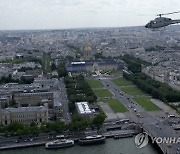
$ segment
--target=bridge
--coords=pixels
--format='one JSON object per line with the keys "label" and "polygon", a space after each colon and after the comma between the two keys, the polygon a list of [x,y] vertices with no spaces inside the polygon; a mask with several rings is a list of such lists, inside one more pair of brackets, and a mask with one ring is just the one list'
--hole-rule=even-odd
{"label": "bridge", "polygon": [[[178,150],[180,146],[179,145],[180,143],[173,143],[177,141],[179,136],[177,135],[179,134],[174,134],[174,132],[170,130],[166,126],[158,131],[153,128],[154,127],[148,126],[143,126],[144,131],[151,137],[151,139],[156,137],[158,141],[158,144],[156,141],[156,143],[164,154],[179,154],[180,152],[179,150]],[[170,138],[172,139],[176,139],[175,141],[171,140],[172,141],[171,143],[167,141],[170,141]],[[171,131],[171,134],[166,133],[168,132]],[[165,138],[168,139],[169,139],[169,140],[165,140]],[[161,143],[159,142],[164,141]]]}
{"label": "bridge", "polygon": [[[120,100],[123,105],[126,106],[129,111],[129,119],[134,122],[138,124],[143,128],[145,132],[147,132],[150,137],[158,137],[162,139],[167,138],[174,138],[178,139],[179,137],[179,133],[174,130],[169,124],[165,122],[165,119],[163,119],[146,111],[138,104],[132,99],[130,95],[126,94],[123,95],[123,98],[120,94],[120,90],[122,94],[122,92],[119,88],[118,86],[113,83],[112,82],[110,78],[105,78],[107,79],[101,79],[101,80],[105,86],[108,85],[110,86],[106,87],[114,94],[114,98]],[[163,143],[161,143],[157,144],[164,154],[180,154],[180,143],[176,143],[169,144],[165,142]],[[134,105],[140,116],[137,116],[137,112],[134,112],[134,108],[129,108],[128,106],[132,104],[129,102],[133,102]],[[162,116],[166,116],[168,115],[164,115]],[[180,142],[180,138],[179,141]]]}

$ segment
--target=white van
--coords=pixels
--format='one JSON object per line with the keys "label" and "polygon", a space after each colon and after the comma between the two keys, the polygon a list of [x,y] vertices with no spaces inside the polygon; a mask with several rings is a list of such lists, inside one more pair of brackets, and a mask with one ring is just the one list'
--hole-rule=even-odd
{"label": "white van", "polygon": [[175,118],[176,116],[172,114],[168,115],[168,118]]}

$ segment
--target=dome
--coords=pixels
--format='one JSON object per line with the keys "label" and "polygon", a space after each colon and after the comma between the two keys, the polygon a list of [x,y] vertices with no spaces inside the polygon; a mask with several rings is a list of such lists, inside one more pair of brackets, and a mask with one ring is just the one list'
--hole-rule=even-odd
{"label": "dome", "polygon": [[89,46],[87,46],[83,49],[86,51],[91,51],[93,49]]}

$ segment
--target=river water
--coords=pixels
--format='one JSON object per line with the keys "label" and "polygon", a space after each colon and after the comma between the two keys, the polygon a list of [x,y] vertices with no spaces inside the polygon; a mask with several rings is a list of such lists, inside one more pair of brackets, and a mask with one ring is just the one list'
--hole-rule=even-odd
{"label": "river water", "polygon": [[112,139],[106,139],[106,140],[105,144],[96,145],[86,146],[82,146],[76,145],[72,147],[60,149],[47,150],[43,147],[45,146],[36,147],[33,147],[20,149],[10,150],[0,151],[0,154],[158,154],[158,151],[150,144],[149,144],[145,147],[141,149],[137,149],[134,143],[134,138],[123,138],[125,139],[120,139],[116,140]]}

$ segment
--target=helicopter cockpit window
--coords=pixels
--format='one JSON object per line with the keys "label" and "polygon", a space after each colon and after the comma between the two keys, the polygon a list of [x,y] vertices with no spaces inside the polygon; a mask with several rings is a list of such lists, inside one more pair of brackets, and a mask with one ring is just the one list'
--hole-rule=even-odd
{"label": "helicopter cockpit window", "polygon": [[150,25],[154,23],[154,21],[150,21],[149,23]]}

